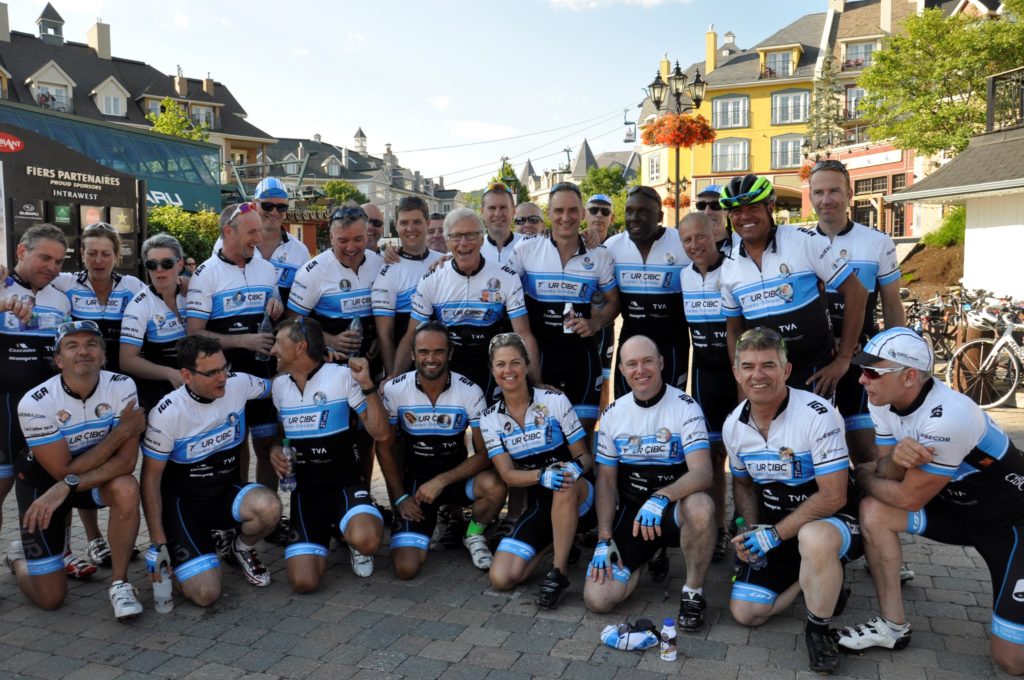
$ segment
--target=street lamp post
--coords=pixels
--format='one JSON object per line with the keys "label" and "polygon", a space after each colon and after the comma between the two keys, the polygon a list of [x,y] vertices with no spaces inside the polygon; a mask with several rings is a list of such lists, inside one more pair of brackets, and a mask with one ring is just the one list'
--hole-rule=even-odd
{"label": "street lamp post", "polygon": [[[649,94],[656,108],[660,110],[662,103],[666,101],[666,90],[671,94],[675,102],[675,113],[680,114],[689,110],[698,110],[705,96],[707,84],[700,74],[699,69],[695,70],[694,79],[686,84],[686,75],[681,69],[677,59],[673,72],[669,75],[667,84],[662,78],[659,70],[649,87]],[[685,191],[688,185],[685,179],[680,180],[680,147],[675,145],[674,150],[675,181],[674,200],[677,225],[679,220],[680,206],[680,193],[681,189]],[[684,92],[688,94],[693,106],[683,106],[682,99]]]}

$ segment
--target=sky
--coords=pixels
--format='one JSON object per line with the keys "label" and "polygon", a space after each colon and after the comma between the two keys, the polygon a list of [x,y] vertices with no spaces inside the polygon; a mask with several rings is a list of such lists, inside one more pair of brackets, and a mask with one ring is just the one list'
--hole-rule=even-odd
{"label": "sky", "polygon": [[[401,165],[433,178],[444,176],[446,187],[467,190],[482,187],[498,168],[502,155],[509,156],[518,173],[528,157],[538,173],[566,163],[565,146],[575,152],[585,137],[594,152],[631,150],[624,141],[624,108],[631,122],[664,53],[685,67],[704,58],[705,33],[713,23],[720,38],[732,30],[740,47],[749,48],[802,15],[827,11],[827,0],[778,0],[766,4],[747,0],[464,0],[354,2],[179,0],[157,3],[134,0],[52,0],[64,21],[64,39],[85,43],[88,30],[98,18],[110,25],[113,56],[143,61],[170,75],[180,68],[191,78],[211,77],[228,86],[247,113],[247,120],[272,136],[310,138],[318,132],[324,141],[350,148],[357,127],[365,132],[370,153],[380,156],[389,142]],[[11,30],[37,34],[36,20],[46,3],[40,0],[7,0]]]}

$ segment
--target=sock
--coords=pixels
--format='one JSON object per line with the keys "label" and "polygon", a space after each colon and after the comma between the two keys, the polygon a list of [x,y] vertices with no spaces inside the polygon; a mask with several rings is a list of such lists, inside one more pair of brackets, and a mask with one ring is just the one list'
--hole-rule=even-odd
{"label": "sock", "polygon": [[244,552],[253,550],[254,546],[246,545],[241,539],[241,533],[236,538],[234,542],[234,546],[236,550]]}
{"label": "sock", "polygon": [[469,536],[482,535],[486,529],[484,524],[477,523],[475,519],[470,519],[467,526],[466,535],[468,538]]}
{"label": "sock", "polygon": [[889,620],[884,617],[880,617],[886,624],[892,632],[898,634],[903,633],[909,625],[905,623],[901,624],[895,623]]}
{"label": "sock", "polygon": [[818,617],[808,610],[806,616],[806,622],[805,631],[809,632],[813,631],[825,634],[828,632],[831,617]]}
{"label": "sock", "polygon": [[703,596],[703,588],[690,588],[684,584],[681,590],[683,595],[689,594],[693,594]]}

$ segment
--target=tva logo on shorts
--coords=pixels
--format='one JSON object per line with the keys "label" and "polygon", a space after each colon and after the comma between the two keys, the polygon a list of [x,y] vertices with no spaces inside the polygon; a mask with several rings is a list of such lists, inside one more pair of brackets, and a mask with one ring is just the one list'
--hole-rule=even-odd
{"label": "tva logo on shorts", "polygon": [[1013,599],[1018,602],[1024,602],[1024,578],[1017,580],[1012,595]]}

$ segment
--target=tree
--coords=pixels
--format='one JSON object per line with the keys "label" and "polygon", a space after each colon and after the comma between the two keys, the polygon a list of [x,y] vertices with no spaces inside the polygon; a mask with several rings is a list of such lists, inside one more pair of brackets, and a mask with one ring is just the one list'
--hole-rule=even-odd
{"label": "tree", "polygon": [[211,256],[214,245],[220,234],[218,214],[213,212],[205,212],[190,213],[177,206],[157,206],[148,210],[148,230],[150,235],[165,232],[178,239],[187,257],[192,257],[198,262],[204,261]]}
{"label": "tree", "polygon": [[611,196],[622,190],[626,185],[626,181],[623,177],[622,167],[614,166],[605,168],[593,167],[589,169],[587,175],[580,183],[580,189],[585,199],[591,195],[600,193]]}
{"label": "tree", "polygon": [[843,98],[844,89],[838,78],[839,73],[833,51],[829,48],[823,61],[821,74],[814,82],[809,112],[808,129],[806,140],[811,149],[827,146],[836,146],[843,137],[843,132],[839,124],[842,118]]}
{"label": "tree", "polygon": [[153,131],[171,136],[200,141],[207,141],[209,136],[208,131],[209,127],[204,120],[198,126],[193,124],[189,118],[183,106],[170,97],[166,97],[161,101],[159,113],[152,112],[146,113],[146,119],[153,124]]}
{"label": "tree", "polygon": [[[958,15],[944,18],[940,9],[931,9],[905,19],[905,35],[888,37],[883,42],[883,50],[874,52],[873,63],[857,81],[867,92],[860,111],[873,123],[869,130],[870,139],[893,139],[896,147],[916,149],[925,155],[945,150],[959,152],[966,147],[971,136],[984,131],[986,112],[986,77],[1024,64],[1024,23],[1006,18],[995,20]],[[1006,13],[1024,19],[1024,0],[1005,0]]]}
{"label": "tree", "polygon": [[351,200],[361,205],[369,202],[367,197],[362,193],[352,184],[344,180],[329,180],[323,186],[324,195],[332,199],[338,203],[344,203]]}
{"label": "tree", "polygon": [[515,202],[517,205],[521,203],[530,201],[530,196],[526,187],[521,185],[515,173],[514,167],[509,161],[507,156],[503,156],[501,165],[497,174],[490,179],[488,183],[499,182],[503,182],[513,190],[516,198]]}

